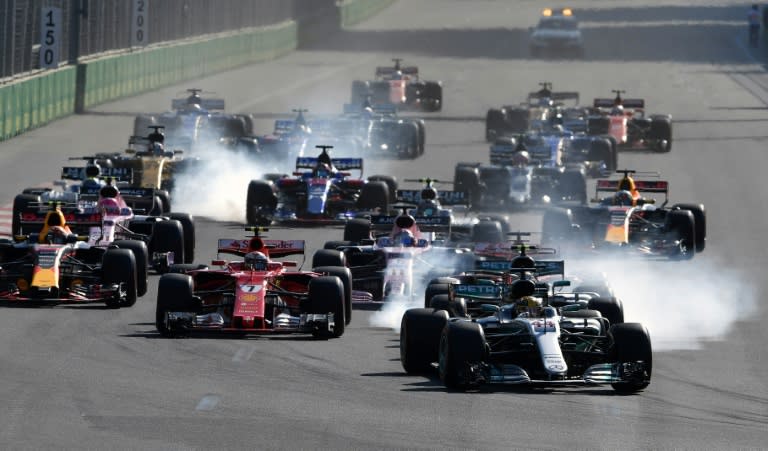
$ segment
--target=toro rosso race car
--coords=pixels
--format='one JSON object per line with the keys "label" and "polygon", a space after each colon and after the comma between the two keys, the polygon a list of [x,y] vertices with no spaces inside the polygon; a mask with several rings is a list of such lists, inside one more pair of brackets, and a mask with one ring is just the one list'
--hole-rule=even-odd
{"label": "toro rosso race car", "polygon": [[[109,246],[87,244],[88,237],[75,235],[69,228],[65,216],[58,207],[47,212],[39,232],[15,236],[13,240],[0,240],[0,303],[11,305],[42,305],[104,303],[110,308],[129,307],[135,304],[138,296],[143,295],[146,290],[146,265],[142,266],[145,273],[139,274],[137,259],[146,258],[146,246],[143,254],[133,252],[142,249],[127,241],[116,241]],[[71,215],[78,219],[84,216],[87,221],[90,215]],[[143,293],[139,290],[143,280]]]}
{"label": "toro rosso race car", "polygon": [[401,66],[402,59],[395,58],[393,67],[376,67],[376,80],[366,81],[357,80],[352,83],[351,94],[351,104],[362,104],[367,98],[373,103],[390,103],[396,105],[398,109],[431,112],[441,111],[443,103],[443,97],[442,82],[420,80],[418,68],[414,66]]}
{"label": "toro rosso race car", "polygon": [[[182,265],[173,268],[174,273],[163,275],[159,283],[156,313],[156,326],[161,335],[168,337],[187,335],[192,333],[275,334],[303,333],[326,338],[340,337],[351,320],[351,276],[348,269],[342,266],[335,266],[315,268],[311,271],[298,271],[296,262],[271,260],[275,258],[305,253],[304,240],[270,240],[260,238],[258,229],[249,229],[256,232],[255,236],[245,239],[221,239],[218,243],[218,252],[237,256],[243,259],[233,261],[213,260],[211,264],[219,269],[210,269],[205,265]],[[335,262],[342,262],[342,255],[338,252]]]}
{"label": "toro rosso race car", "polygon": [[[297,157],[296,162],[296,170],[291,177],[278,178],[274,181],[262,180],[252,180],[248,187],[246,203],[246,219],[249,224],[265,225],[273,222],[328,223],[341,222],[356,216],[361,212],[388,211],[390,187],[385,181],[378,181],[373,177],[368,181],[362,179],[363,159],[357,158],[330,158],[326,151],[331,146],[317,146],[324,149],[319,157]],[[360,178],[351,178],[350,170],[360,170]]]}
{"label": "toro rosso race car", "polygon": [[[675,259],[692,259],[696,253],[704,250],[706,243],[706,211],[702,204],[677,204],[667,208],[669,185],[667,181],[657,180],[635,180],[631,175],[636,171],[620,170],[624,178],[617,180],[597,180],[595,206],[575,207],[569,210],[555,209],[546,212],[542,220],[543,242],[562,244],[564,252],[576,246],[576,250],[588,249],[593,252],[620,251],[635,251],[642,255]],[[643,196],[644,194],[664,195],[663,203],[656,205],[656,198]],[[612,196],[603,199],[596,197],[602,192],[613,192]]]}
{"label": "toro rosso race car", "polygon": [[447,388],[461,390],[474,389],[486,384],[532,384],[546,386],[609,384],[618,392],[633,393],[643,390],[650,384],[652,368],[652,346],[647,329],[638,323],[625,323],[622,305],[616,298],[600,298],[597,293],[562,292],[571,282],[550,277],[564,272],[564,263],[560,261],[535,262],[523,253],[511,261],[480,261],[478,272],[439,280],[427,290],[444,289],[432,297],[431,308],[408,309],[402,318],[400,336],[401,363],[407,373],[425,373],[437,367],[440,378]]}
{"label": "toro rosso race car", "polygon": [[591,135],[607,135],[617,143],[619,149],[644,149],[662,152],[670,152],[672,144],[672,122],[671,115],[645,115],[645,103],[643,99],[636,99],[622,98],[623,90],[612,90],[616,94],[615,98],[595,98],[593,113],[587,119],[587,132]]}

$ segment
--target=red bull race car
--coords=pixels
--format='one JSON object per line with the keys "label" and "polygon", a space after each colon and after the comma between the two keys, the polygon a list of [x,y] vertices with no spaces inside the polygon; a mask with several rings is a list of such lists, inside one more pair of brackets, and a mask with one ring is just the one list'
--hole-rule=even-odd
{"label": "red bull race car", "polygon": [[[702,204],[687,203],[668,206],[669,181],[660,180],[634,180],[634,170],[620,170],[622,179],[603,179],[597,181],[595,205],[576,207],[569,209],[553,209],[545,212],[542,221],[542,241],[563,246],[564,251],[573,250],[580,252],[586,249],[593,253],[616,252],[635,252],[641,255],[682,260],[690,259],[706,247],[706,210]],[[612,192],[612,196],[600,198],[600,192]],[[663,202],[654,197],[646,196],[663,196]]]}
{"label": "red bull race car", "polygon": [[626,91],[620,90],[612,90],[616,94],[614,98],[598,98],[594,99],[592,114],[587,119],[587,133],[591,135],[606,135],[616,142],[619,149],[628,150],[636,149],[649,150],[660,152],[670,152],[672,144],[672,120],[671,115],[645,115],[645,100],[635,98],[624,98],[620,95]]}

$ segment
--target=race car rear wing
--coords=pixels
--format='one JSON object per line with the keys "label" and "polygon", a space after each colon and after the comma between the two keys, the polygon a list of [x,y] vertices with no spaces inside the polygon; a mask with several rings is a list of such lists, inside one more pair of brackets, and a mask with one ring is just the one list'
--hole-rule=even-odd
{"label": "race car rear wing", "polygon": [[[377,77],[384,77],[392,75],[398,70],[395,66],[380,66],[376,68],[375,73]],[[400,70],[403,75],[409,75],[418,76],[418,67],[414,66],[402,66],[398,69]]]}
{"label": "race car rear wing", "polygon": [[[207,110],[225,110],[225,103],[224,99],[216,98],[206,98],[202,100],[200,107]],[[171,104],[171,109],[176,110],[183,109],[188,103],[188,98],[178,98],[176,99],[172,99]]]}
{"label": "race car rear wing", "polygon": [[580,99],[580,94],[577,92],[570,92],[564,91],[558,92],[541,90],[539,91],[529,93],[528,98],[528,103],[531,103],[532,100],[545,98],[549,98],[555,101],[570,100],[574,100],[577,105]]}
{"label": "race car rear wing", "polygon": [[[468,193],[461,191],[438,190],[437,199],[442,205],[469,205],[470,201]],[[414,204],[421,202],[421,190],[397,190],[396,194],[398,202],[404,202]]]}
{"label": "race car rear wing", "polygon": [[[98,227],[102,225],[102,214],[95,212],[83,213],[79,211],[71,211],[64,207],[60,207],[65,220],[68,227],[74,231],[78,231],[90,227]],[[48,211],[25,211],[20,213],[20,224],[23,226],[32,226],[32,229],[42,230]]]}
{"label": "race car rear wing", "polygon": [[[519,255],[522,246],[508,242],[479,242],[474,244],[473,250],[476,255],[512,258]],[[524,244],[525,254],[532,255],[553,255],[557,254],[557,249],[548,247],[542,247]]]}
{"label": "race car rear wing", "polygon": [[[343,171],[357,169],[363,171],[363,158],[332,158],[331,161],[332,165],[338,170]],[[303,169],[312,169],[316,167],[318,163],[318,158],[314,157],[297,157],[296,162],[296,170]]]}
{"label": "race car rear wing", "polygon": [[[634,180],[635,187],[639,192],[660,193],[668,194],[669,189],[669,185],[668,181],[654,180],[655,181],[643,180]],[[621,180],[615,180],[602,179],[597,180],[596,189],[596,193],[610,191],[614,192],[618,190]]]}
{"label": "race car rear wing", "polygon": [[533,272],[536,276],[559,275],[564,276],[564,260],[554,261],[539,261],[535,262],[535,268],[518,268],[512,266],[512,261],[506,260],[481,260],[476,262],[475,266],[477,270],[486,271],[511,272],[516,273]]}
{"label": "race car rear wing", "polygon": [[[131,168],[119,167],[102,167],[100,170],[100,177],[105,178],[112,178],[119,182],[125,182],[132,183],[133,179],[133,171]],[[76,180],[81,181],[86,179],[86,167],[70,167],[66,166],[62,168],[61,180]]]}
{"label": "race car rear wing", "polygon": [[[450,216],[415,216],[414,218],[416,224],[422,232],[427,232],[431,231],[438,232],[443,231],[450,232],[450,228],[452,223]],[[394,226],[396,218],[400,215],[375,215],[370,218],[372,228],[381,230],[384,229],[390,229]]]}
{"label": "race car rear wing", "polygon": [[257,237],[245,239],[218,239],[217,253],[222,254],[228,254],[242,256],[250,252],[257,251],[262,252],[276,258],[305,253],[305,240],[286,240],[264,239]]}
{"label": "race car rear wing", "polygon": [[621,99],[618,103],[615,98],[595,98],[593,104],[594,107],[597,108],[603,107],[604,108],[608,108],[620,105],[626,108],[636,108],[641,109],[645,108],[644,105],[644,99],[627,98]]}

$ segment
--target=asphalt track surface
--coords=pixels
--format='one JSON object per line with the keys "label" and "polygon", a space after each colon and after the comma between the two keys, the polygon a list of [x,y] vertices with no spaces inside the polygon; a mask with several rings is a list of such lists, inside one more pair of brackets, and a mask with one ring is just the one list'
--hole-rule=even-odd
{"label": "asphalt track surface", "polygon": [[[614,276],[630,321],[642,321],[651,331],[655,352],[653,382],[643,394],[619,397],[606,387],[483,390],[478,393],[448,393],[435,378],[405,375],[400,367],[394,316],[357,311],[348,332],[339,340],[316,341],[299,338],[211,339],[160,340],[153,326],[157,276],[152,277],[149,293],[132,308],[116,311],[85,307],[44,309],[6,308],[0,316],[0,446],[7,449],[382,449],[739,449],[768,447],[768,409],[765,257],[765,177],[768,118],[768,77],[758,55],[744,47],[746,5],[722,6],[715,2],[657,2],[638,10],[635,2],[574,2],[585,29],[587,52],[584,60],[531,60],[526,57],[525,34],[544,4],[539,2],[407,0],[337,38],[271,62],[246,67],[195,82],[100,106],[87,114],[68,118],[0,144],[0,204],[6,204],[23,188],[55,179],[68,156],[120,149],[129,134],[133,113],[165,110],[173,94],[193,84],[220,93],[231,110],[260,113],[265,132],[274,116],[301,105],[319,113],[339,111],[353,78],[369,78],[375,66],[397,56],[419,66],[423,76],[445,81],[445,111],[428,118],[426,155],[414,161],[370,162],[365,173],[392,173],[401,178],[427,176],[450,179],[455,162],[487,159],[481,118],[488,107],[518,101],[545,79],[557,88],[581,91],[584,103],[617,87],[646,100],[648,111],[670,113],[674,116],[674,148],[670,154],[621,153],[620,166],[659,171],[670,180],[672,201],[705,202],[710,217],[706,252],[685,263],[600,262],[599,267]],[[237,199],[245,189],[236,164],[230,164],[217,193],[233,193],[234,200],[201,196],[189,208],[230,209],[229,220],[198,219],[198,261],[213,259],[217,237],[241,237]],[[274,230],[272,237],[306,238],[312,250],[326,240],[340,238],[340,229]],[[512,215],[513,223],[523,229],[538,228],[537,214]],[[214,182],[200,178],[201,187]]]}

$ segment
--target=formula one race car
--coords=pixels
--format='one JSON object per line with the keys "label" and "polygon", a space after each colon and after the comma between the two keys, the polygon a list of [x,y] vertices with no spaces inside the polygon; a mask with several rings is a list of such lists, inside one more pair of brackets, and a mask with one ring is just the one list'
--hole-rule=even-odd
{"label": "formula one race car", "polygon": [[129,241],[116,241],[110,246],[86,244],[87,236],[78,236],[68,228],[65,216],[57,207],[47,212],[40,231],[24,235],[16,235],[13,241],[7,240],[0,241],[0,303],[12,305],[42,305],[104,303],[110,308],[129,307],[135,304],[137,297],[146,293],[146,264],[141,275],[138,260],[146,257],[146,247],[139,253],[142,248]]}
{"label": "formula one race car", "polygon": [[[149,264],[160,272],[165,271],[170,263],[179,263],[193,261],[195,248],[195,227],[193,217],[186,213],[171,213],[166,216],[137,214],[127,202],[126,194],[138,196],[137,189],[120,189],[110,177],[106,181],[95,178],[88,178],[80,184],[68,186],[65,191],[47,188],[28,188],[14,198],[12,229],[15,235],[35,233],[45,226],[44,219],[51,204],[59,205],[64,212],[75,233],[88,235],[90,244],[107,244],[116,240],[137,240],[146,242],[144,254],[149,257],[139,261],[140,267]],[[90,167],[65,167],[63,171],[65,178],[82,179],[79,175],[90,170]],[[131,169],[108,168],[105,173],[115,175],[128,173]]]}
{"label": "formula one race car", "polygon": [[[397,204],[403,211],[398,215],[379,215],[366,219],[352,219],[345,225],[344,241],[330,241],[325,243],[325,249],[343,251],[353,276],[353,286],[357,289],[371,293],[373,302],[377,303],[386,299],[399,298],[411,298],[424,275],[450,270],[459,271],[468,267],[468,261],[473,262],[472,255],[466,250],[445,245],[451,235],[452,219],[450,215],[440,215],[418,216],[417,205]],[[319,250],[315,257],[320,259],[324,250]],[[416,216],[410,215],[409,211],[417,211]],[[313,261],[313,265],[319,265],[319,261]],[[367,300],[365,304],[372,305]]]}
{"label": "formula one race car", "polygon": [[393,67],[376,67],[376,80],[366,81],[357,80],[352,83],[351,104],[362,104],[367,98],[373,103],[390,103],[396,105],[398,109],[431,112],[441,111],[443,104],[443,98],[442,81],[428,81],[420,80],[418,68],[414,66],[401,66],[402,59],[395,58]]}
{"label": "formula one race car", "polygon": [[543,10],[542,15],[536,27],[531,29],[529,47],[531,56],[536,57],[551,54],[561,53],[576,57],[582,57],[584,53],[583,40],[581,31],[571,8],[563,8],[559,9],[547,8]]}
{"label": "formula one race car", "polygon": [[569,162],[567,158],[572,154],[567,150],[570,143],[570,137],[552,134],[529,133],[515,138],[499,138],[490,149],[490,164],[460,162],[456,165],[454,179],[456,189],[468,192],[474,209],[510,208],[568,202],[575,203],[587,203],[586,175],[603,166],[601,162],[594,162],[585,160]]}
{"label": "formula one race car", "polygon": [[246,114],[230,114],[224,113],[225,103],[223,99],[201,97],[202,89],[193,88],[187,90],[187,97],[173,99],[171,105],[172,111],[158,114],[143,114],[135,117],[133,135],[142,137],[148,126],[157,125],[164,125],[167,138],[167,143],[169,147],[192,151],[197,145],[208,146],[218,146],[257,153],[260,149],[258,141],[253,132],[253,118]]}
{"label": "formula one race car", "polygon": [[570,100],[579,103],[579,92],[553,91],[551,82],[540,82],[541,89],[528,95],[527,101],[518,105],[506,105],[499,108],[488,109],[486,116],[486,140],[490,142],[495,141],[497,137],[501,137],[523,133],[531,129],[535,129],[547,124],[554,124],[557,119],[562,119],[563,112],[566,108],[563,101]]}
{"label": "formula one race car", "polygon": [[[600,202],[593,206],[574,207],[569,210],[555,209],[545,212],[542,221],[543,241],[554,244],[561,244],[565,252],[574,246],[581,256],[583,248],[594,252],[617,251],[621,252],[635,251],[642,255],[675,259],[692,259],[696,253],[704,250],[706,243],[706,211],[702,204],[677,204],[667,208],[669,184],[665,180],[636,180],[631,176],[636,172],[631,170],[619,170],[624,178],[617,180],[597,180],[595,202]],[[642,196],[644,194],[664,195],[663,203],[656,205],[656,198]],[[614,193],[609,197],[600,199],[596,196],[605,191]]]}
{"label": "formula one race car", "polygon": [[[218,252],[243,257],[238,261],[213,260],[212,264],[219,269],[210,269],[205,265],[182,265],[173,268],[174,273],[163,275],[159,283],[156,313],[156,326],[161,335],[168,337],[184,336],[195,332],[245,334],[280,334],[303,333],[325,338],[341,337],[351,319],[351,276],[348,269],[342,266],[316,268],[312,271],[296,271],[297,262],[271,260],[280,257],[305,253],[304,240],[267,240],[259,236],[259,229],[253,229],[256,235],[246,239],[221,239],[218,243]],[[336,261],[342,262],[343,255],[337,252]]]}
{"label": "formula one race car", "polygon": [[648,332],[640,323],[624,323],[623,307],[616,298],[600,298],[597,293],[559,291],[571,284],[568,280],[552,280],[547,277],[564,273],[564,261],[535,261],[524,253],[510,261],[480,261],[481,269],[478,273],[440,280],[448,292],[433,295],[430,308],[408,309],[402,318],[400,336],[401,363],[407,373],[429,372],[435,365],[446,388],[460,390],[473,389],[485,384],[532,384],[548,386],[598,384],[611,384],[616,391],[626,393],[641,391],[649,385],[652,371],[652,348]]}
{"label": "formula one race car", "polygon": [[617,142],[619,149],[647,149],[662,152],[670,152],[672,144],[672,122],[671,115],[662,115],[658,114],[646,116],[644,109],[646,102],[642,99],[636,99],[622,98],[623,90],[612,90],[616,94],[615,98],[595,98],[593,113],[588,117],[587,132],[591,135],[607,135]]}
{"label": "formula one race car", "polygon": [[[390,188],[386,182],[377,179],[394,180],[390,177],[375,176],[368,181],[362,179],[363,160],[359,158],[330,158],[326,151],[332,146],[317,146],[323,150],[319,157],[297,157],[294,177],[283,177],[273,181],[263,180],[252,180],[248,187],[246,203],[246,219],[249,224],[267,225],[273,221],[284,222],[323,223],[343,222],[348,219],[357,216],[359,212],[388,211]],[[360,170],[360,178],[350,178],[349,170]],[[299,169],[311,169],[301,173]]]}

